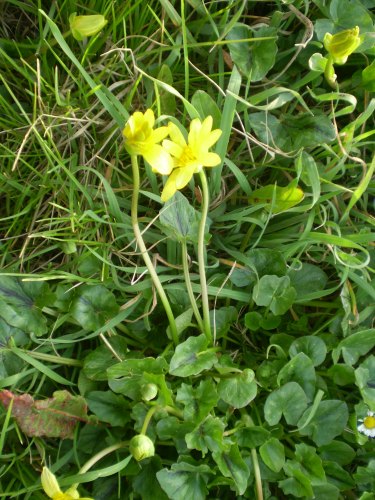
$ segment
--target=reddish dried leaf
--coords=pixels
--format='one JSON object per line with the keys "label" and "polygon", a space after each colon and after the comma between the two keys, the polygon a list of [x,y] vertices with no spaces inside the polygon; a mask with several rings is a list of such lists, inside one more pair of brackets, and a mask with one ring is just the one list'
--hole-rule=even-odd
{"label": "reddish dried leaf", "polygon": [[53,397],[43,400],[35,400],[29,394],[25,394],[18,396],[7,390],[0,391],[0,401],[7,409],[13,399],[12,414],[21,429],[26,435],[31,436],[43,437],[73,438],[74,427],[78,421],[82,421],[86,422],[90,419],[87,415],[87,406],[83,397],[71,395],[68,391],[63,390],[54,392]]}

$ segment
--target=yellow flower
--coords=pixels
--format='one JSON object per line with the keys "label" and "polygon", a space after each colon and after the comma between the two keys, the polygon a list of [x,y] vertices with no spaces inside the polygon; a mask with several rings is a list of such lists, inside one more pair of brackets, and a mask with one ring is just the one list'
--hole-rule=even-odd
{"label": "yellow flower", "polygon": [[141,155],[151,166],[153,171],[163,175],[168,175],[172,170],[173,166],[173,162],[168,152],[159,144],[169,134],[169,129],[165,126],[154,129],[155,118],[152,109],[147,109],[145,113],[136,111],[129,119],[123,131],[123,135],[125,139],[125,147],[130,155]]}
{"label": "yellow flower", "polygon": [[70,27],[73,36],[76,40],[81,41],[86,37],[96,35],[108,22],[103,15],[84,15],[78,16],[74,13],[70,15],[69,20]]}
{"label": "yellow flower", "polygon": [[329,33],[325,34],[323,41],[324,46],[327,51],[332,57],[335,64],[345,64],[349,55],[353,53],[357,49],[361,42],[359,35],[359,27],[357,26],[351,29],[344,30],[333,35]]}
{"label": "yellow flower", "polygon": [[213,122],[212,116],[208,116],[202,123],[199,119],[192,120],[187,142],[178,127],[174,123],[169,123],[169,133],[171,140],[163,140],[163,146],[172,156],[174,160],[174,168],[167,181],[161,196],[162,201],[166,201],[174,195],[176,191],[184,188],[195,174],[201,171],[203,167],[213,167],[218,165],[221,161],[220,155],[208,151],[218,140],[222,132],[220,129],[211,130]]}
{"label": "yellow flower", "polygon": [[80,496],[76,488],[72,486],[64,494],[60,488],[56,477],[47,467],[43,467],[43,470],[41,476],[41,481],[44,491],[49,498],[53,500],[94,500],[88,497],[84,498]]}

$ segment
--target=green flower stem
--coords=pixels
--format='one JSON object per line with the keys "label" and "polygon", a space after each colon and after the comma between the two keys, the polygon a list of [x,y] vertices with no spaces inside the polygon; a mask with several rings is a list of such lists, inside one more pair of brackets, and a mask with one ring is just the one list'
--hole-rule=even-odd
{"label": "green flower stem", "polygon": [[175,319],[170,304],[149,255],[140,230],[138,222],[138,203],[140,183],[138,160],[136,155],[131,155],[131,159],[133,178],[133,192],[131,206],[131,217],[133,229],[136,241],[148,270],[162,302],[169,321],[172,338],[175,345],[178,345],[178,334]]}
{"label": "green flower stem", "polygon": [[198,239],[198,260],[201,290],[202,297],[203,317],[204,332],[209,342],[212,343],[212,336],[210,323],[208,295],[205,266],[205,243],[204,239],[205,235],[205,229],[209,205],[209,193],[206,175],[203,169],[199,172],[202,189],[202,211]]}
{"label": "green flower stem", "polygon": [[156,411],[157,410],[161,408],[157,405],[155,405],[149,409],[147,413],[141,429],[140,434],[142,434],[146,435],[147,429],[153,415]]}
{"label": "green flower stem", "polygon": [[337,85],[333,63],[333,57],[329,54],[328,53],[327,61],[324,72],[324,75],[326,80],[332,88],[337,89]]}
{"label": "green flower stem", "polygon": [[198,308],[196,300],[193,292],[191,283],[190,278],[188,264],[188,258],[187,245],[184,240],[182,243],[182,261],[185,281],[187,290],[193,311],[200,330],[203,332],[205,331],[204,324]]}
{"label": "green flower stem", "polygon": [[128,446],[129,445],[129,441],[124,441],[117,443],[106,448],[102,450],[89,459],[81,468],[79,472],[79,474],[84,474],[100,460],[103,458],[107,455],[117,450]]}
{"label": "green flower stem", "polygon": [[252,448],[254,449],[251,449],[251,453],[253,464],[255,478],[256,492],[257,496],[257,500],[263,500],[263,496],[262,483],[261,475],[259,465],[256,449]]}

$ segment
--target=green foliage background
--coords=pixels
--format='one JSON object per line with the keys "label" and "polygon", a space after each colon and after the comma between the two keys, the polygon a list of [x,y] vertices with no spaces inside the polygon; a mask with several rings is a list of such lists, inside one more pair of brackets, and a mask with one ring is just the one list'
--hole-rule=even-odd
{"label": "green foliage background", "polygon": [[[86,401],[87,413],[80,413],[72,439],[27,434],[6,405],[0,408],[0,498],[43,499],[39,476],[43,462],[51,465],[63,489],[79,480],[81,495],[110,500],[125,498],[163,500],[257,498],[374,499],[375,456],[373,441],[357,431],[358,420],[375,411],[374,248],[374,133],[375,85],[373,0],[312,0],[203,2],[199,0],[135,2],[58,0],[54,2],[13,0],[0,3],[0,387],[18,395],[29,394],[39,402],[64,389]],[[135,245],[130,218],[132,183],[130,163],[120,133],[130,113],[151,108],[162,121],[180,120],[187,129],[191,118],[213,115],[214,125],[224,130],[216,149],[224,163],[208,172],[211,198],[207,236],[207,275],[215,345],[210,346],[194,324],[181,266],[181,239],[189,246],[191,287],[198,297],[200,290],[195,248],[201,198],[198,184],[191,183],[167,212],[159,198],[163,181],[144,165],[138,218],[178,322],[181,342],[175,350],[168,336],[166,317]],[[323,75],[323,36],[358,25],[363,42],[344,66],[335,66],[338,87],[332,90]],[[109,22],[99,34],[80,43],[69,34],[69,15],[103,13]],[[128,443],[140,431],[151,409],[153,414],[146,432],[155,444],[156,455],[141,462],[130,459]],[[77,479],[77,471],[93,456],[113,444],[115,449]],[[150,385],[158,388],[155,398],[144,397]]]}

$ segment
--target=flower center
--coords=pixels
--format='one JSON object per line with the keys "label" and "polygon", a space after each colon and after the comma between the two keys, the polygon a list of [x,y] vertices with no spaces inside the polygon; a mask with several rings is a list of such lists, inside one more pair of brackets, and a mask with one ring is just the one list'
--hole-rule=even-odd
{"label": "flower center", "polygon": [[364,426],[368,429],[374,429],[375,427],[375,417],[373,416],[368,416],[364,418],[363,422]]}
{"label": "flower center", "polygon": [[197,161],[196,155],[194,153],[188,144],[183,150],[182,154],[181,155],[178,159],[178,166],[180,167],[184,167],[190,165],[195,162]]}

